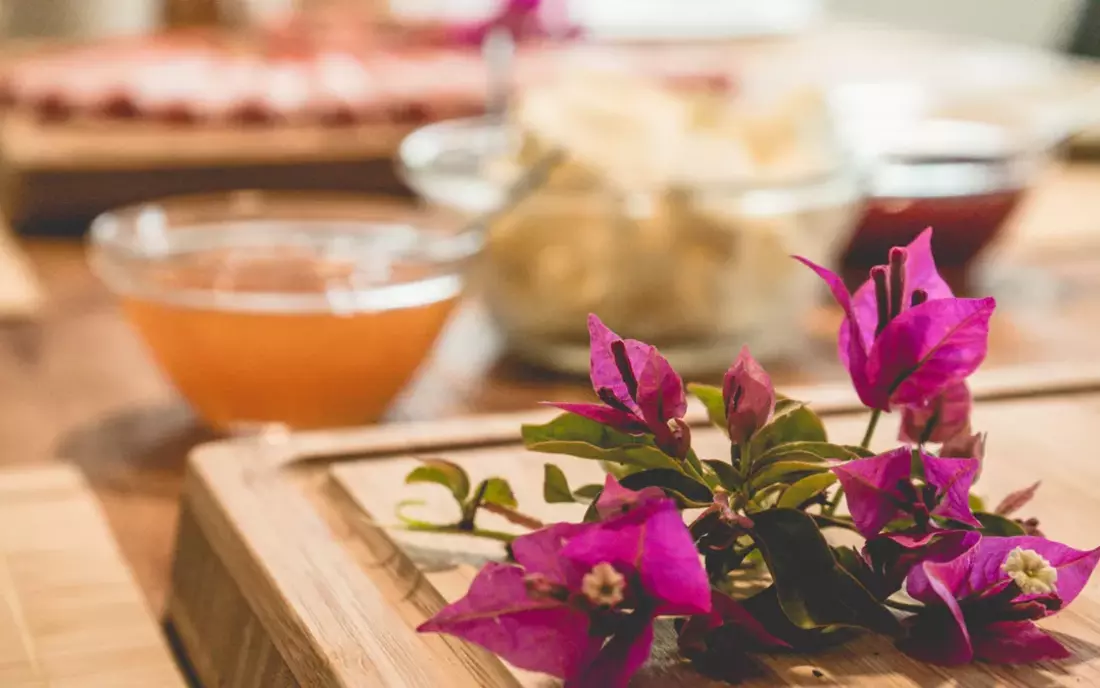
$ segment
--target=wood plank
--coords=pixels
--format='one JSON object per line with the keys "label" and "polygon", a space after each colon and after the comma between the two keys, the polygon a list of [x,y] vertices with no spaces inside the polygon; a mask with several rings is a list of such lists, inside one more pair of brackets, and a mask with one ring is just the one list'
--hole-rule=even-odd
{"label": "wood plank", "polygon": [[74,468],[56,467],[0,472],[0,576],[0,685],[7,687],[64,688],[183,688],[184,682],[135,581],[120,556],[90,490]]}
{"label": "wood plank", "polygon": [[337,128],[315,125],[244,128],[235,125],[191,127],[152,123],[79,120],[64,124],[41,123],[24,114],[14,113],[0,121],[0,145],[6,165],[22,174],[46,170],[57,172],[85,172],[219,166],[280,165],[299,163],[340,162],[390,158],[402,138],[414,128],[408,125],[370,124]]}

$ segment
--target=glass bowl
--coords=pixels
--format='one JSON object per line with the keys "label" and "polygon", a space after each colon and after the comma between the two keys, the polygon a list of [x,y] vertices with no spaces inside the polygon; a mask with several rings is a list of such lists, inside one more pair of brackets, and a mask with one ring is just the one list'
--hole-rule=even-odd
{"label": "glass bowl", "polygon": [[910,243],[925,227],[934,227],[933,248],[939,266],[949,281],[962,289],[969,266],[1000,235],[1007,221],[1052,155],[1051,143],[1004,124],[956,119],[927,118],[906,127],[896,139],[883,142],[867,157],[867,206],[843,258],[849,282],[865,279],[869,267],[885,263],[890,247]]}
{"label": "glass bowl", "polygon": [[221,430],[239,431],[276,424],[296,429],[355,425],[376,420],[425,359],[462,291],[466,261],[480,248],[481,237],[446,220],[348,195],[248,192],[168,199],[108,212],[94,221],[89,238],[89,258],[94,271],[121,299],[123,310],[146,343],[151,354],[182,395],[209,424]]}
{"label": "glass bowl", "polygon": [[813,273],[789,258],[796,253],[831,266],[848,239],[862,202],[858,176],[845,159],[816,176],[752,183],[713,179],[692,189],[681,187],[656,193],[624,193],[576,179],[563,179],[567,169],[511,207],[506,202],[512,182],[492,174],[493,162],[509,149],[516,135],[508,127],[488,119],[466,119],[430,125],[408,135],[399,149],[400,170],[408,185],[431,205],[474,217],[488,212],[486,247],[470,277],[513,353],[529,362],[573,374],[588,371],[587,313],[594,312],[623,336],[655,343],[685,375],[708,375],[724,369],[745,343],[762,359],[780,359],[797,354],[805,343],[804,324],[821,295]]}

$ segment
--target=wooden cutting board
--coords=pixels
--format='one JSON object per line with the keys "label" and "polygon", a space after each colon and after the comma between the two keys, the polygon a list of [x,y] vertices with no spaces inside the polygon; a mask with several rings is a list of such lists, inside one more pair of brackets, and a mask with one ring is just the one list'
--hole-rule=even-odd
{"label": "wooden cutting board", "polygon": [[185,684],[142,595],[114,543],[93,494],[75,469],[58,466],[0,472],[0,686],[7,688],[182,688]]}
{"label": "wooden cutting board", "polygon": [[[441,636],[416,634],[413,629],[446,602],[462,595],[480,563],[502,553],[498,546],[466,538],[403,533],[387,527],[395,523],[394,509],[402,499],[427,499],[416,515],[450,515],[442,489],[401,484],[415,457],[442,456],[465,465],[475,480],[492,474],[510,478],[524,509],[549,521],[576,518],[576,512],[541,504],[541,474],[545,456],[526,453],[519,444],[519,424],[548,420],[553,412],[472,418],[422,424],[234,440],[200,447],[190,460],[168,613],[199,676],[208,687],[297,686],[313,688],[487,686],[553,686],[552,680],[511,669],[478,648]],[[1098,545],[1094,524],[1100,513],[1094,487],[1100,480],[1100,464],[1093,460],[1094,429],[1100,420],[1100,365],[1083,368],[1004,369],[974,376],[973,389],[980,399],[975,426],[990,432],[989,455],[979,488],[992,500],[1041,478],[1045,483],[1030,509],[1050,536],[1080,548]],[[948,671],[913,663],[873,637],[821,655],[758,656],[761,679],[747,685],[936,685],[955,678],[962,685],[1100,685],[1100,578],[1092,582],[1073,608],[1044,623],[1078,654],[1074,661],[1008,669],[981,665]],[[784,390],[811,403],[825,416],[834,441],[857,441],[866,421],[850,391],[840,387]],[[653,660],[632,685],[640,687],[712,686],[675,660],[671,634],[662,634]],[[563,458],[558,462],[576,485],[598,479],[599,471],[591,463]],[[718,431],[700,426],[694,433],[701,453],[714,456],[723,443]],[[883,449],[892,443],[897,424],[882,423],[874,444]],[[484,527],[510,527],[485,520]]]}

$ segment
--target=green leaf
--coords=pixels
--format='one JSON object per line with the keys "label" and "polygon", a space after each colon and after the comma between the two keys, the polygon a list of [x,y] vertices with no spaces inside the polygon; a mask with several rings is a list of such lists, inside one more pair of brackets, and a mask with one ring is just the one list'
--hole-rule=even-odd
{"label": "green leaf", "polygon": [[666,469],[652,469],[626,476],[621,482],[622,486],[637,491],[651,486],[661,488],[670,496],[680,501],[683,507],[709,506],[713,501],[713,494],[709,487],[677,471]]}
{"label": "green leaf", "polygon": [[760,457],[776,446],[792,442],[827,442],[827,436],[824,425],[819,417],[810,409],[801,402],[785,399],[776,403],[776,411],[771,421],[756,433],[751,442],[751,456]]}
{"label": "green leaf", "polygon": [[776,508],[756,513],[752,517],[754,522],[753,535],[764,556],[775,583],[780,604],[785,614],[795,626],[805,629],[839,625],[865,628],[891,636],[901,635],[900,624],[894,615],[884,607],[837,561],[811,516],[797,510]]}
{"label": "green leaf", "polygon": [[832,472],[827,472],[808,476],[794,483],[783,494],[777,503],[779,508],[796,508],[828,488],[838,480]]}
{"label": "green leaf", "polygon": [[788,442],[774,446],[762,455],[757,455],[754,465],[757,467],[778,461],[792,459],[811,461],[815,459],[819,461],[836,460],[848,461],[863,458],[856,450],[860,449],[818,441],[797,441],[795,442]]}
{"label": "green leaf", "polygon": [[720,460],[709,459],[702,462],[713,470],[722,486],[731,491],[738,490],[744,481],[733,466],[728,462]]}
{"label": "green leaf", "polygon": [[544,479],[543,494],[544,500],[548,503],[571,503],[576,501],[570,488],[566,477],[561,469],[557,466],[547,462],[544,466]]}
{"label": "green leaf", "polygon": [[968,497],[968,504],[973,512],[978,512],[985,511],[984,500],[976,494],[972,493]]}
{"label": "green leaf", "polygon": [[583,522],[588,523],[599,521],[600,517],[596,507],[597,502],[599,498],[598,494],[589,505],[583,517]]}
{"label": "green leaf", "polygon": [[528,449],[539,452],[570,455],[575,457],[605,461],[646,469],[655,468],[669,468],[677,471],[681,470],[679,462],[665,454],[655,446],[651,438],[623,433],[575,414],[566,413],[543,425],[523,425],[522,430],[523,440]]}
{"label": "green leaf", "polygon": [[851,639],[856,633],[856,629],[841,627],[814,628],[808,629],[794,625],[781,608],[775,584],[744,600],[743,605],[750,615],[762,624],[769,632],[791,644],[798,651],[815,651],[838,645]]}
{"label": "green leaf", "polygon": [[602,493],[603,485],[599,484],[588,484],[580,487],[573,491],[573,496],[579,501],[589,502],[593,501]]}
{"label": "green leaf", "polygon": [[641,469],[636,469],[632,467],[613,463],[609,461],[601,461],[598,462],[605,473],[610,474],[619,479],[630,473]]}
{"label": "green leaf", "polygon": [[758,490],[769,485],[780,482],[793,483],[803,478],[807,474],[819,474],[829,472],[829,466],[819,461],[793,460],[789,461],[781,461],[765,466],[751,478],[750,484],[754,490]]}
{"label": "green leaf", "polygon": [[978,521],[982,524],[981,533],[987,536],[992,536],[1007,537],[1023,535],[1027,534],[1022,526],[1011,519],[996,514],[975,511],[974,514]]}
{"label": "green leaf", "polygon": [[725,405],[722,390],[714,386],[691,383],[687,385],[688,391],[701,401],[704,405],[711,423],[728,434]]}
{"label": "green leaf", "polygon": [[449,489],[460,504],[464,502],[469,495],[470,487],[470,481],[464,469],[456,464],[442,459],[421,459],[421,465],[408,474],[405,480],[406,484],[421,483],[433,483],[441,485]]}
{"label": "green leaf", "polygon": [[511,509],[517,507],[518,503],[508,482],[502,478],[492,477],[482,482],[478,487],[476,493],[481,493],[481,502],[495,505]]}

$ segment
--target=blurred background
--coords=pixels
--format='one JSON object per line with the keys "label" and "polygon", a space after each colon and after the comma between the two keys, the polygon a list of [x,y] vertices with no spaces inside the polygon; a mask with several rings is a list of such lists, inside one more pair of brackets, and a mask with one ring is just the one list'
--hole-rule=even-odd
{"label": "blurred background", "polygon": [[1091,361],[1100,325],[1100,28],[1100,1],[1091,0],[302,0],[4,0],[0,54],[0,461],[8,464],[74,462],[88,475],[143,586],[154,600],[163,591],[185,455],[199,441],[273,427],[312,429],[527,409],[546,399],[589,399],[586,315],[594,311],[622,336],[650,340],[691,380],[714,381],[746,343],[782,386],[844,382],[834,344],[840,317],[813,276],[788,258],[797,253],[841,271],[854,289],[888,253],[932,225],[937,261],[957,294],[993,294],[1000,301],[987,366],[1026,370]]}

